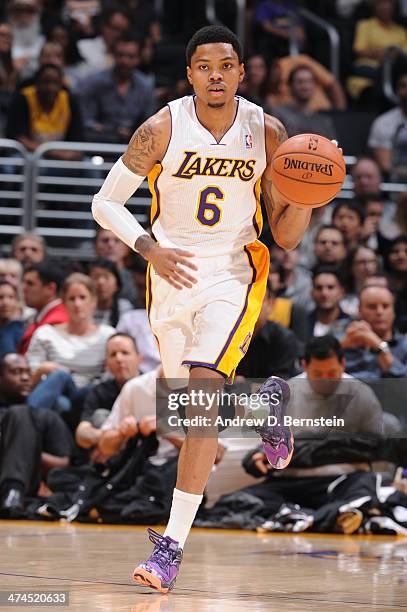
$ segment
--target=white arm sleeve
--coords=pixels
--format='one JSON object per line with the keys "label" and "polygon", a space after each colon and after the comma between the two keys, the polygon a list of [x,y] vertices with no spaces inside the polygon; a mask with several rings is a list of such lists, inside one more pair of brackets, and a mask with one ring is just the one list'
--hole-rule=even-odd
{"label": "white arm sleeve", "polygon": [[134,173],[126,167],[121,158],[112,166],[100,190],[94,197],[92,203],[92,213],[95,220],[102,228],[111,230],[126,244],[133,250],[136,241],[140,236],[148,234],[125,206],[127,201],[141,184],[145,178]]}

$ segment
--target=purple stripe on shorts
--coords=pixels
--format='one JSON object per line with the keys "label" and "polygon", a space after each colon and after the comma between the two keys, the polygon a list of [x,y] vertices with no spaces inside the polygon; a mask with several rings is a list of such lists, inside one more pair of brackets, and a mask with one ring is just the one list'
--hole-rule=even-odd
{"label": "purple stripe on shorts", "polygon": [[249,295],[253,285],[256,279],[257,273],[250,252],[245,245],[244,249],[248,257],[251,268],[252,266],[253,273],[252,280],[247,289],[245,301],[243,308],[221,352],[215,362],[215,367],[217,367],[230,344],[238,328],[247,309]]}
{"label": "purple stripe on shorts", "polygon": [[181,365],[187,365],[198,366],[207,367],[211,369],[215,369],[215,364],[213,363],[209,363],[197,361],[183,360],[181,363]]}
{"label": "purple stripe on shorts", "polygon": [[147,285],[148,299],[148,318],[150,322],[151,326],[150,315],[152,303],[152,297],[151,278],[151,269],[149,266],[148,271]]}

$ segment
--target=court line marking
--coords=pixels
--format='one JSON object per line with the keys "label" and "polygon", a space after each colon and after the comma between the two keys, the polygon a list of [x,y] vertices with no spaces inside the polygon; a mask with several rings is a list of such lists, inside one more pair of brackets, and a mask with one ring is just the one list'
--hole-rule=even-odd
{"label": "court line marking", "polygon": [[[407,608],[407,605],[397,604],[379,603],[365,602],[348,600],[319,599],[311,597],[303,597],[288,595],[283,595],[265,594],[261,595],[254,593],[228,593],[222,592],[216,593],[212,593],[207,599],[217,599],[213,595],[218,595],[222,598],[226,598],[231,600],[252,598],[270,600],[277,599],[323,603],[356,604],[361,606],[378,607],[382,607],[394,609]],[[48,580],[77,582],[87,584],[102,584],[128,587],[133,592],[143,593],[142,587],[138,588],[128,583],[120,583],[105,581],[95,581],[83,579],[77,579],[47,576],[41,576],[1,572],[0,575],[6,576],[23,577]],[[179,588],[174,596],[181,595],[185,597],[192,594],[199,595],[208,595],[208,591],[202,591],[195,589],[187,589]],[[25,589],[22,585],[20,588]]]}

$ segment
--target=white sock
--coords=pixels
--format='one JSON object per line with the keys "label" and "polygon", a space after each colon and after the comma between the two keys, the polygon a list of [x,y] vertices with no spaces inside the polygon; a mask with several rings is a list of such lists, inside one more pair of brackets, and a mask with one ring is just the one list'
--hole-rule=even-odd
{"label": "white sock", "polygon": [[175,488],[173,494],[173,500],[169,520],[165,531],[164,536],[168,536],[179,543],[180,548],[183,548],[196,515],[198,509],[203,499],[203,495],[191,494]]}

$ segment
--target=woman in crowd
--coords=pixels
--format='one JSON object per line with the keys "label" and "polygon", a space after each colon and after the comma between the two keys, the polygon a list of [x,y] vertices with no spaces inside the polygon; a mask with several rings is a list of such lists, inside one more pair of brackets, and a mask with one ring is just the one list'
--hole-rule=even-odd
{"label": "woman in crowd", "polygon": [[379,261],[375,252],[371,249],[363,245],[359,245],[351,250],[344,263],[344,272],[346,293],[345,297],[341,300],[341,307],[344,312],[350,316],[354,317],[358,315],[359,301],[358,296],[360,291],[363,287],[367,277],[375,275],[379,273]]}
{"label": "woman in crowd", "polygon": [[245,63],[245,77],[239,88],[239,94],[264,108],[267,107],[266,100],[269,84],[269,68],[264,57],[264,56],[257,54],[249,57]]}
{"label": "woman in crowd", "polygon": [[104,324],[96,325],[93,319],[96,306],[96,291],[93,281],[86,275],[79,273],[73,273],[66,278],[62,288],[61,296],[68,314],[68,323],[42,326],[33,335],[27,355],[33,375],[33,381],[36,386],[29,399],[29,404],[33,409],[46,408],[55,408],[68,412],[73,406],[75,417],[79,414],[84,397],[91,386],[100,380],[104,371],[105,351],[106,341],[115,331],[113,327]]}
{"label": "woman in crowd", "polygon": [[120,298],[119,295],[122,287],[122,283],[119,271],[115,263],[106,259],[101,259],[91,264],[89,271],[89,275],[95,285],[97,301],[96,309],[94,315],[94,321],[97,323],[105,323],[116,327],[119,320],[122,315],[132,309],[133,307],[130,301],[124,298]]}
{"label": "woman in crowd", "polygon": [[20,318],[21,312],[21,305],[19,301],[17,288],[12,284],[5,280],[0,280],[0,358],[7,353],[13,353],[17,352],[17,346],[22,337],[24,328],[23,323]]}

